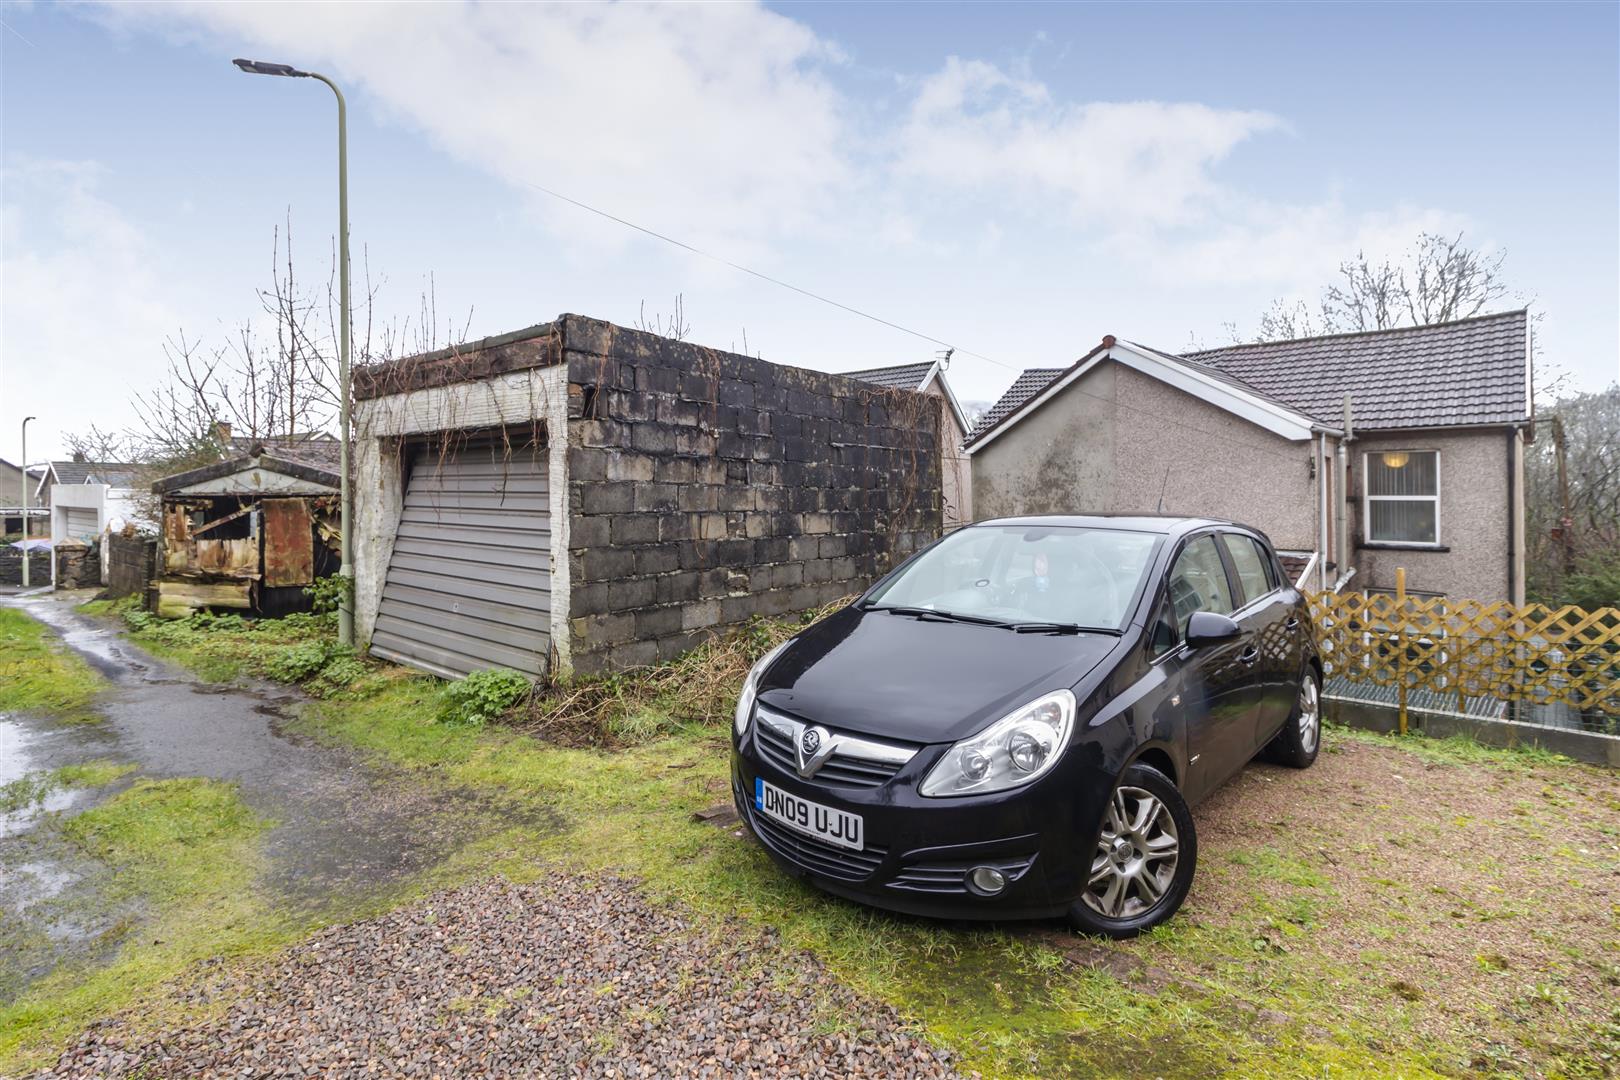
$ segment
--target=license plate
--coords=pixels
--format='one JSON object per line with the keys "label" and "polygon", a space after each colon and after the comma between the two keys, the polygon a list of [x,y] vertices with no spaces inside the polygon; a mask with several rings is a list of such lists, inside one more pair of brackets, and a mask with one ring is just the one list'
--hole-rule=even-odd
{"label": "license plate", "polygon": [[794,830],[825,842],[859,851],[863,849],[863,820],[861,816],[806,800],[774,786],[756,777],[754,803],[757,811]]}

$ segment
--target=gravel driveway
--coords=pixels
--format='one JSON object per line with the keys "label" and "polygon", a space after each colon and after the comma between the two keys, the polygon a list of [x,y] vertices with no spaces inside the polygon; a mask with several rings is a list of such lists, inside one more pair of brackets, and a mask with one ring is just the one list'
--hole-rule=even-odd
{"label": "gravel driveway", "polygon": [[449,891],[381,917],[325,931],[252,976],[180,993],[190,1006],[230,1003],[218,1020],[156,1035],[132,1032],[123,1019],[93,1026],[43,1077],[242,1077],[370,1076],[611,1077],[956,1077],[949,1055],[913,1035],[889,1008],[856,997],[809,957],[764,946],[715,942],[679,915],[656,907],[625,880],[586,880],[558,875],[524,886],[497,879]]}

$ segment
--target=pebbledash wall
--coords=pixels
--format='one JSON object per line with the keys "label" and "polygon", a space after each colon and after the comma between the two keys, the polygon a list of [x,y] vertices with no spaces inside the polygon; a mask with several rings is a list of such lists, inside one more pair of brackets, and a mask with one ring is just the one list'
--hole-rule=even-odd
{"label": "pebbledash wall", "polygon": [[399,516],[403,451],[412,439],[491,429],[543,430],[549,453],[551,498],[551,653],[554,666],[587,674],[673,658],[710,632],[768,615],[813,608],[857,591],[939,533],[942,519],[939,410],[931,398],[681,342],[572,314],[549,323],[495,339],[364,370],[357,377],[356,613],[361,638],[369,640]]}

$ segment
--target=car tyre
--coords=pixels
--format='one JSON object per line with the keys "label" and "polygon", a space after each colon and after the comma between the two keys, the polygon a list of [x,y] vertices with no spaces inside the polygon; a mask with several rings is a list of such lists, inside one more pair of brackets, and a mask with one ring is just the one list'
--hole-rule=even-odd
{"label": "car tyre", "polygon": [[1289,720],[1266,748],[1266,756],[1269,760],[1291,768],[1304,769],[1312,765],[1320,752],[1322,727],[1320,679],[1314,668],[1308,668],[1301,680],[1300,691]]}
{"label": "car tyre", "polygon": [[1159,770],[1140,763],[1128,767],[1117,783],[1104,813],[1085,891],[1070,907],[1068,919],[1074,928],[1085,933],[1119,939],[1131,938],[1165,921],[1176,913],[1190,888],[1196,867],[1197,839],[1191,812],[1174,783]]}

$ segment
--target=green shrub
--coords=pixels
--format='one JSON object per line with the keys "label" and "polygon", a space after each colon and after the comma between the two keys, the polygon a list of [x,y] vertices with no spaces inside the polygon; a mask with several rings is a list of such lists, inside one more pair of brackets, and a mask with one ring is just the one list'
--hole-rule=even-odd
{"label": "green shrub", "polygon": [[530,680],[519,672],[503,667],[474,672],[461,681],[449,683],[441,692],[437,719],[442,723],[480,726],[497,718],[528,696],[531,690]]}
{"label": "green shrub", "polygon": [[319,579],[303,589],[303,594],[312,601],[315,613],[335,613],[341,606],[344,600],[352,596],[353,590],[353,577],[334,575]]}

